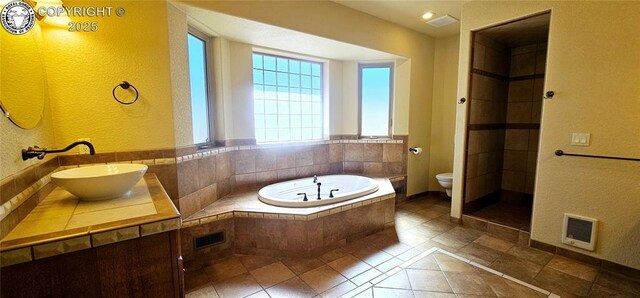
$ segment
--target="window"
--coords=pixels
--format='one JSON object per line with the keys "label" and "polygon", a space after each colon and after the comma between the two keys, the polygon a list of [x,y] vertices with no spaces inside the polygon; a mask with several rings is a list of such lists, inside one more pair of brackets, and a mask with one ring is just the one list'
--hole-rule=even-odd
{"label": "window", "polygon": [[253,87],[255,127],[256,142],[261,143],[312,140],[323,139],[323,63],[296,59],[260,53],[253,53]]}
{"label": "window", "polygon": [[388,64],[363,64],[359,65],[359,80],[360,128],[360,137],[391,137],[392,120],[391,115],[393,84],[393,64]]}
{"label": "window", "polygon": [[207,42],[208,38],[201,33],[190,29],[188,35],[188,50],[191,99],[192,124],[193,128],[193,140],[194,144],[202,144],[212,142],[212,131],[210,123],[210,115],[211,111],[209,90],[207,51],[208,47]]}

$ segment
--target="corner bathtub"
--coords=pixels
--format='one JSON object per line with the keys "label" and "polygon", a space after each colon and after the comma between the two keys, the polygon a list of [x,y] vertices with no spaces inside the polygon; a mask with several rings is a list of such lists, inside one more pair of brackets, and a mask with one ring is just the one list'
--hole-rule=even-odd
{"label": "corner bathtub", "polygon": [[[376,192],[378,189],[378,183],[374,180],[367,177],[352,175],[329,175],[317,177],[317,182],[321,182],[321,187],[320,200],[317,199],[318,195],[318,186],[313,182],[313,178],[305,178],[293,180],[272,184],[262,188],[258,194],[259,200],[267,204],[284,207],[310,207],[331,204],[348,200]],[[298,195],[298,193],[306,193],[309,201],[303,201],[303,195]],[[334,197],[330,199],[329,194],[331,189],[340,189],[333,192]]]}

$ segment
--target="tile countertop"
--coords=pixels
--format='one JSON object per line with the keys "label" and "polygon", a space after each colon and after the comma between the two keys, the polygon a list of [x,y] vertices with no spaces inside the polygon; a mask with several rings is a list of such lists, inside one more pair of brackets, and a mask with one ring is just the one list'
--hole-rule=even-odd
{"label": "tile countertop", "polygon": [[129,227],[133,228],[150,223],[179,218],[180,214],[173,204],[155,175],[148,172],[134,187],[128,195],[116,199],[100,201],[81,201],[76,197],[58,186],[24,218],[4,239],[0,240],[0,252],[82,236],[91,235]]}

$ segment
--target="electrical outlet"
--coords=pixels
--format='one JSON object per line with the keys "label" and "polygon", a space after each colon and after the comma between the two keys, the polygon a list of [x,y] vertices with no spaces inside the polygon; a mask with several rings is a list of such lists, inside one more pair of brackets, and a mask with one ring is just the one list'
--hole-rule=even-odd
{"label": "electrical outlet", "polygon": [[590,144],[590,133],[574,133],[572,134],[571,145],[574,146],[589,146]]}
{"label": "electrical outlet", "polygon": [[[77,146],[79,155],[80,154],[89,154],[90,152],[88,146],[84,145],[80,145],[78,146]],[[79,141],[84,141],[91,142],[91,139],[89,138],[83,138],[81,139],[76,140]]]}

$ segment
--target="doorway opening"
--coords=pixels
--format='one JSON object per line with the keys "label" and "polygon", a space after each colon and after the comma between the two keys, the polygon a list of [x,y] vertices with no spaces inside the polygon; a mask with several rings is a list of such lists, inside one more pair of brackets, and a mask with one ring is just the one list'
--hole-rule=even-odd
{"label": "doorway opening", "polygon": [[525,231],[530,231],[541,116],[550,13],[544,13],[473,32],[472,60],[467,136],[463,214]]}

